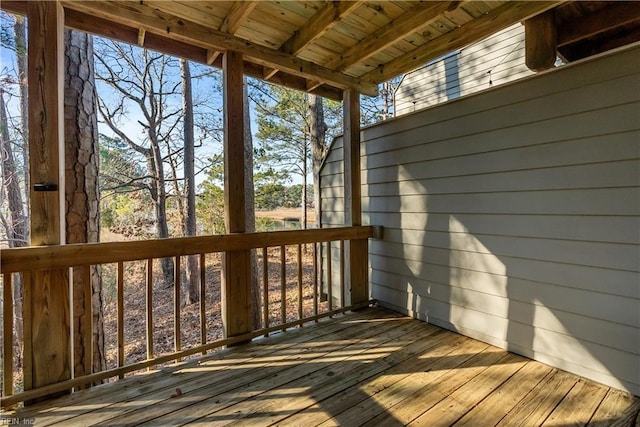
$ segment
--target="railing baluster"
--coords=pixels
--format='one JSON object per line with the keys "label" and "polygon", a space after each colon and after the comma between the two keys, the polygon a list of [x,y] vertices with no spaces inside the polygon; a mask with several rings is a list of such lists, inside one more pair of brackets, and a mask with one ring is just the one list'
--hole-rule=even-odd
{"label": "railing baluster", "polygon": [[[176,255],[174,262],[174,351],[178,353],[181,349],[181,315],[180,310],[181,278],[181,257]],[[176,362],[181,361],[178,358]]]}
{"label": "railing baluster", "polygon": [[[28,248],[24,251],[6,250],[9,255],[7,263],[3,254],[2,274],[4,279],[3,294],[4,302],[3,325],[5,362],[13,360],[13,332],[15,316],[12,310],[14,272],[23,272],[26,276],[44,268],[63,269],[88,266],[110,264],[117,266],[117,367],[50,385],[40,389],[15,394],[12,367],[8,362],[1,376],[3,382],[1,403],[3,407],[49,393],[53,390],[68,390],[81,385],[112,377],[122,377],[127,373],[180,359],[195,354],[205,354],[213,348],[243,342],[254,337],[297,326],[352,309],[367,306],[367,300],[347,308],[347,242],[354,239],[364,240],[372,235],[371,227],[346,227],[332,229],[285,233],[255,233],[255,240],[233,235],[212,239],[205,237],[176,239],[180,244],[177,251],[168,240],[162,244],[139,242],[64,245],[57,247]],[[262,249],[263,267],[263,316],[264,327],[237,337],[207,343],[206,254],[201,253],[205,243],[208,251]],[[145,301],[146,315],[146,361],[127,363],[125,348],[124,277],[126,264],[132,262],[139,266],[138,261],[146,261]],[[174,353],[158,356],[154,355],[154,290],[154,259],[174,257]],[[181,351],[181,266],[182,256],[200,256],[200,345]],[[269,280],[269,245],[274,248],[280,247],[281,323],[270,321]],[[288,321],[287,286],[290,278],[292,287],[295,279],[287,277],[287,246],[297,246],[297,320]],[[308,248],[308,244],[313,245],[313,315],[305,315],[304,298],[305,289],[302,251]],[[335,250],[340,250],[340,304],[333,302],[334,268],[332,256]],[[31,371],[24,370],[24,383],[29,385]],[[328,307],[319,308],[325,297],[329,300]],[[25,339],[25,351],[32,353],[27,347],[31,341]],[[25,325],[25,337],[33,331]],[[28,311],[30,307],[25,306],[25,317],[31,318]],[[323,244],[327,242],[326,253]],[[340,244],[334,247],[332,241]],[[94,250],[97,245],[101,251]]]}
{"label": "railing baluster", "polygon": [[[201,338],[201,345],[205,345],[207,341],[206,334],[206,290],[205,286],[206,278],[206,254],[202,253],[204,254],[200,254],[199,260],[200,276],[200,316]],[[206,355],[206,351],[202,351],[202,355]]]}
{"label": "railing baluster", "polygon": [[[268,329],[269,325],[269,298],[268,291],[269,286],[268,267],[269,263],[268,256],[268,248],[263,246],[262,251],[263,269],[262,271],[263,275],[262,279],[263,285],[263,290],[262,294],[263,300],[263,327]],[[268,333],[264,335],[267,337]]]}
{"label": "railing baluster", "polygon": [[317,243],[312,243],[313,247],[313,314],[314,316],[318,314],[318,256]]}
{"label": "railing baluster", "polygon": [[[123,367],[125,362],[124,343],[124,262],[118,262],[117,265],[117,335],[118,357],[118,367]],[[124,379],[124,374],[120,374],[119,377]]]}
{"label": "railing baluster", "polygon": [[327,289],[328,309],[330,312],[333,308],[332,293],[333,282],[332,273],[332,242],[328,240],[327,245]]}
{"label": "railing baluster", "polygon": [[[286,246],[282,245],[280,249],[281,285],[281,323],[284,324],[286,323]],[[284,331],[286,328],[281,329]]]}
{"label": "railing baluster", "polygon": [[345,241],[340,239],[340,298],[340,306],[343,307],[346,305],[345,302]]}
{"label": "railing baluster", "polygon": [[146,330],[147,359],[151,359],[154,357],[153,344],[153,289],[152,291],[153,283],[153,259],[147,259],[147,271],[146,294],[146,322],[147,332]]}
{"label": "railing baluster", "polygon": [[4,364],[3,369],[3,396],[8,396],[13,394],[13,335],[14,319],[13,296],[13,273],[8,273],[3,275],[3,360]]}
{"label": "railing baluster", "polygon": [[298,282],[297,280],[298,288],[298,319],[303,319],[303,309],[302,300],[303,296],[302,281],[302,245],[298,243],[297,248],[297,253],[298,275]]}

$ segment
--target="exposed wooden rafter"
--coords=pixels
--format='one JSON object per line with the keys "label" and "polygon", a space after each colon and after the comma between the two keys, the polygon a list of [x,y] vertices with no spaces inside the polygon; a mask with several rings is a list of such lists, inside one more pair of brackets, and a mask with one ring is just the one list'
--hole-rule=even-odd
{"label": "exposed wooden rafter", "polygon": [[562,47],[613,29],[633,22],[640,21],[640,2],[629,1],[629,2],[614,2],[598,13],[595,13],[573,22],[572,25],[562,25],[557,30],[557,41],[558,47]]}
{"label": "exposed wooden rafter", "polygon": [[258,3],[257,1],[235,1],[231,7],[220,28],[220,32],[226,32],[230,34],[235,34]]}
{"label": "exposed wooden rafter", "polygon": [[[235,34],[257,4],[257,1],[238,1],[234,2],[219,29],[222,32],[226,32],[233,35]],[[218,50],[207,49],[207,64],[212,65],[222,52]]]}
{"label": "exposed wooden rafter", "polygon": [[451,2],[422,2],[391,22],[354,45],[348,50],[325,65],[328,68],[341,71],[346,69],[356,63],[364,60],[372,56],[406,36],[417,31],[431,24],[442,16],[439,16],[447,11],[453,10],[459,6],[462,2],[456,1]]}
{"label": "exposed wooden rafter", "polygon": [[443,55],[461,48],[473,42],[484,38],[515,23],[522,21],[552,8],[564,2],[560,1],[537,1],[523,2],[509,2],[464,25],[446,33],[427,43],[422,45],[406,54],[388,62],[361,77],[365,81],[380,83],[416,68]]}
{"label": "exposed wooden rafter", "polygon": [[554,11],[550,10],[525,21],[525,61],[526,65],[530,70],[540,72],[552,68],[556,60],[557,52],[557,37]]}
{"label": "exposed wooden rafter", "polygon": [[362,4],[364,1],[354,1],[338,2],[330,1],[324,6],[303,26],[288,40],[281,46],[280,51],[290,54],[296,55],[312,42],[327,32],[338,22]]}
{"label": "exposed wooden rafter", "polygon": [[300,59],[292,55],[256,44],[221,31],[209,28],[194,22],[189,22],[143,4],[131,2],[126,4],[126,9],[122,5],[105,2],[86,2],[64,1],[64,7],[129,25],[145,28],[147,32],[162,35],[168,35],[175,40],[214,50],[232,50],[242,53],[248,62],[281,70],[291,74],[310,79],[342,89],[353,88],[364,94],[372,96],[377,95],[377,85],[340,73],[328,69],[312,62]]}
{"label": "exposed wooden rafter", "polygon": [[[137,44],[139,32],[137,28],[89,15],[83,12],[67,9],[65,13],[65,25],[71,28],[122,41],[131,44]],[[218,50],[208,49],[171,39],[164,36],[152,33],[145,33],[143,47],[169,54],[182,57],[189,60],[222,68],[222,62]],[[272,83],[298,90],[304,91],[308,86],[306,79],[286,73],[281,72],[274,78],[269,78]],[[326,85],[321,85],[311,90],[311,93],[333,100],[340,101],[343,93],[341,89]],[[21,15],[26,14],[26,1],[3,1],[1,5],[3,10]],[[259,79],[265,79],[265,68],[245,61],[244,69],[246,75]],[[278,72],[274,68],[268,68],[273,72]]]}

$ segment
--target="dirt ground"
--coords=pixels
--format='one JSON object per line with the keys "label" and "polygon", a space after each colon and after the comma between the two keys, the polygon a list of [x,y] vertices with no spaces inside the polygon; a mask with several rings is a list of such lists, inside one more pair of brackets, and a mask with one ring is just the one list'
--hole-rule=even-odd
{"label": "dirt ground", "polygon": [[[147,359],[146,338],[146,261],[124,262],[124,338],[125,364]],[[157,356],[174,352],[174,296],[173,283],[165,284],[161,279],[159,260],[155,260],[152,290],[153,324],[153,354]],[[221,254],[208,254],[206,258],[205,311],[207,343],[222,338],[221,295]],[[118,350],[117,335],[117,309],[116,264],[102,265],[105,347],[108,369],[117,367]],[[185,305],[186,286],[183,282],[181,295],[180,324],[180,348],[186,349],[201,344],[200,313],[200,303]],[[281,324],[281,287],[280,248],[270,248],[268,254],[268,274],[269,326]],[[289,321],[298,319],[298,274],[297,245],[286,248],[286,317]],[[313,315],[313,258],[311,244],[302,250],[302,290],[303,316]],[[22,362],[20,356],[14,359],[14,386],[16,391],[22,391]],[[262,274],[263,260],[260,252],[257,257],[257,265],[259,286],[263,292]],[[326,303],[319,303],[319,312],[327,310]],[[22,350],[16,344],[14,354],[19,355]],[[187,260],[183,257],[181,265],[185,265]],[[117,236],[111,235],[110,239],[117,240]]]}

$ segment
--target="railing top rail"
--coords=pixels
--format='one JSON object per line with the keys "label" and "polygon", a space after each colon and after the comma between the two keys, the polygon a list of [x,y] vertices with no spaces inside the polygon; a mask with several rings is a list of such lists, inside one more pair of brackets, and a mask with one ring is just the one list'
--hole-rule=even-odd
{"label": "railing top rail", "polygon": [[19,272],[67,268],[84,265],[91,265],[169,257],[253,249],[257,248],[341,240],[349,240],[366,239],[374,236],[373,226],[349,226],[332,228],[218,235],[145,240],[139,241],[75,244],[35,247],[17,248],[2,250],[0,264],[2,274]]}

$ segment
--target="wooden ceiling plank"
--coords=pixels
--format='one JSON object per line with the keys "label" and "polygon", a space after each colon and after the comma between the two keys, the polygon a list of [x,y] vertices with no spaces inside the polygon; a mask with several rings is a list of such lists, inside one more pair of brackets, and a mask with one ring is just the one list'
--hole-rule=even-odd
{"label": "wooden ceiling plank", "polygon": [[442,35],[408,53],[380,66],[360,77],[362,80],[377,83],[383,82],[401,74],[405,73],[441,56],[495,33],[513,24],[527,19],[563,3],[562,1],[541,1],[519,2],[509,2],[497,8],[477,19]]}
{"label": "wooden ceiling plank", "polygon": [[588,16],[575,20],[569,25],[560,25],[558,29],[558,47],[562,47],[596,35],[621,26],[640,20],[640,2],[613,2],[612,4],[601,10]]}
{"label": "wooden ceiling plank", "polygon": [[257,1],[235,1],[231,7],[220,28],[220,32],[226,32],[230,34],[235,34],[249,15],[251,13],[258,3]]}
{"label": "wooden ceiling plank", "polygon": [[454,1],[452,2],[422,2],[399,17],[389,23],[354,45],[342,54],[329,63],[324,65],[328,68],[342,71],[355,63],[363,61],[408,35],[434,22],[441,17],[441,15],[448,11],[453,10],[459,6],[461,2]]}
{"label": "wooden ceiling plank", "polygon": [[309,44],[326,33],[338,22],[362,4],[364,1],[348,1],[336,2],[330,1],[323,7],[303,26],[288,40],[281,46],[280,51],[293,55],[296,55]]}
{"label": "wooden ceiling plank", "polygon": [[312,62],[299,59],[285,53],[259,45],[223,32],[180,19],[136,2],[119,3],[63,1],[65,7],[92,15],[137,27],[144,27],[147,32],[162,35],[186,43],[213,50],[234,50],[242,53],[248,61],[264,66],[275,68],[285,72],[343,89],[352,88],[366,95],[373,96],[377,95],[377,85],[340,73],[335,72]]}
{"label": "wooden ceiling plank", "polygon": [[[65,9],[65,23],[67,27],[132,44],[137,44],[139,31],[137,28],[86,14],[77,10]],[[222,64],[222,57],[219,51],[203,48],[171,39],[164,36],[152,33],[145,33],[144,47],[197,62],[221,68]],[[281,73],[270,79],[270,82],[293,89],[305,91],[309,85],[306,79],[286,73]],[[322,85],[308,91],[319,96],[341,102],[343,94],[342,89],[326,85]],[[2,10],[12,13],[22,15],[26,14],[27,1],[1,1]],[[263,80],[266,70],[262,67],[245,61],[244,69],[246,75]],[[272,68],[271,71],[278,71]]]}

